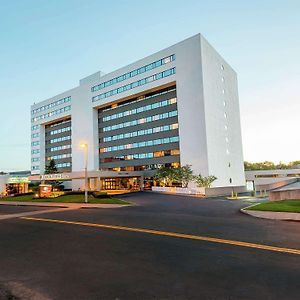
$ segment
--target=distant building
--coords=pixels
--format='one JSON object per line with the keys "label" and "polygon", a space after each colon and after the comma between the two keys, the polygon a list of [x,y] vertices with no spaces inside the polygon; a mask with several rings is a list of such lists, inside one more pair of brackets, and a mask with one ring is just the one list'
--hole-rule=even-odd
{"label": "distant building", "polygon": [[190,164],[196,174],[214,175],[218,178],[213,185],[218,187],[237,186],[245,186],[237,79],[236,73],[227,63],[201,35],[199,34],[108,74],[98,72],[80,80],[79,86],[44,101],[31,105],[31,171],[34,179],[43,178],[45,166],[50,160],[55,159],[59,172],[64,174],[62,178],[71,180],[73,189],[83,188],[84,150],[79,146],[84,143],[88,145],[88,168],[91,188],[100,189],[110,189],[129,188],[135,185],[147,186],[151,185],[155,171],[162,166],[176,168],[181,165]]}
{"label": "distant building", "polygon": [[15,172],[11,172],[4,174],[0,174],[0,195],[7,195],[23,193],[27,193],[28,191],[29,177],[31,173],[30,171],[19,171]]}

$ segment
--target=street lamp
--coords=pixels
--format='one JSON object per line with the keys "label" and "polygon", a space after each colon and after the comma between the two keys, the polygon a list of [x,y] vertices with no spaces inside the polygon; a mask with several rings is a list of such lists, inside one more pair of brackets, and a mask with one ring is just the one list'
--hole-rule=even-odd
{"label": "street lamp", "polygon": [[84,148],[85,152],[85,169],[84,167],[85,173],[85,203],[88,203],[88,176],[87,172],[88,160],[88,144],[84,143],[86,144],[81,144],[81,147]]}

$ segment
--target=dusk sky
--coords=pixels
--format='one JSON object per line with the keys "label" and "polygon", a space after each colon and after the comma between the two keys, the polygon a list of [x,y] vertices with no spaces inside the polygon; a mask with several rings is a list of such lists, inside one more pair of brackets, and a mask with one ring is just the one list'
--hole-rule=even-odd
{"label": "dusk sky", "polygon": [[139,0],[97,1],[88,0],[80,1],[73,0],[45,1],[8,1],[0,0],[0,38],[1,42],[0,71],[1,128],[0,133],[0,171],[9,171],[30,169],[30,104],[46,99],[78,85],[79,79],[100,70],[107,73],[133,62],[200,32],[205,37],[236,71],[238,75],[244,158],[248,161],[259,161],[270,160],[274,162],[300,160],[300,137],[299,133],[300,105],[299,87],[300,81],[300,1],[296,0],[276,1],[243,1],[159,0],[143,1]]}

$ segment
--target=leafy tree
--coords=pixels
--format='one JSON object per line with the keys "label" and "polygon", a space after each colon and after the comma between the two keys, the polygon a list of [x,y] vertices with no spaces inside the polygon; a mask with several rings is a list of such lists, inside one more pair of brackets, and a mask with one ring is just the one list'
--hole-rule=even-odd
{"label": "leafy tree", "polygon": [[194,180],[196,183],[198,187],[207,187],[207,188],[211,186],[211,185],[217,178],[217,177],[212,175],[205,177],[200,174],[196,176],[194,176]]}
{"label": "leafy tree", "polygon": [[245,170],[266,170],[283,169],[298,168],[300,165],[300,161],[293,161],[286,164],[282,162],[277,163],[279,164],[274,164],[274,163],[269,161],[259,162],[255,162],[253,163],[245,161],[244,164]]}
{"label": "leafy tree", "polygon": [[45,174],[53,174],[58,173],[58,171],[56,165],[55,160],[52,159],[52,161],[51,159],[48,165],[46,165],[45,170]]}
{"label": "leafy tree", "polygon": [[189,182],[193,180],[194,176],[193,174],[193,170],[191,169],[191,165],[186,165],[179,168],[175,169],[174,168],[175,176],[176,181],[181,182],[183,188],[185,188],[187,187]]}
{"label": "leafy tree", "polygon": [[174,180],[175,182],[176,178],[176,173],[175,169],[167,168],[168,167],[163,167],[159,169],[155,175],[155,179],[159,181],[163,186],[171,186]]}

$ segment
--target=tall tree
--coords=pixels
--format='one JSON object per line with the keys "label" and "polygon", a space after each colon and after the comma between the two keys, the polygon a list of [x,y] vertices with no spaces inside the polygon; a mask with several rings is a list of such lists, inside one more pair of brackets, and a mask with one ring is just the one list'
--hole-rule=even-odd
{"label": "tall tree", "polygon": [[58,169],[57,169],[55,160],[51,159],[53,160],[50,160],[49,164],[45,166],[45,174],[53,174],[58,173]]}

